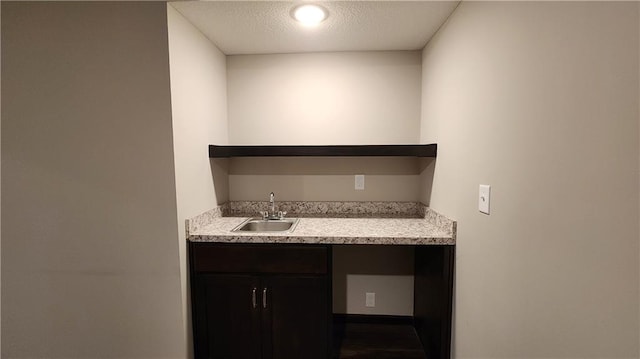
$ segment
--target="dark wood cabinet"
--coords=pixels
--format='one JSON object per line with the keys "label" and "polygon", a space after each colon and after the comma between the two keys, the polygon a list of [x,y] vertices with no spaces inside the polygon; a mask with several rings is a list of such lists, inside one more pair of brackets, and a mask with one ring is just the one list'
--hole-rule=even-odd
{"label": "dark wood cabinet", "polygon": [[[260,335],[261,331],[260,316],[257,299],[260,282],[258,277],[245,275],[219,275],[209,274],[196,277],[193,283],[195,296],[193,310],[198,315],[194,317],[194,321],[196,344],[195,353],[197,358],[229,358],[248,359],[261,358],[261,344]],[[255,292],[256,302],[255,308],[252,296]]]}
{"label": "dark wood cabinet", "polygon": [[[335,352],[336,358],[357,357],[389,358],[394,357],[440,359],[449,359],[451,354],[451,329],[455,246],[441,245],[415,246],[414,299],[414,314],[408,322],[409,326],[399,327],[394,322],[386,329],[388,318],[379,323],[373,318],[374,330],[355,331],[349,339],[356,346],[347,350],[349,356],[340,356],[340,325],[334,333],[332,307],[331,245],[295,244],[229,244],[189,242],[194,348],[195,358],[236,359],[329,359]],[[402,335],[398,328],[412,334],[416,340],[398,340],[394,335]],[[404,348],[401,343],[415,343],[419,344]],[[335,340],[336,348],[332,348],[334,334],[338,335]],[[387,342],[392,348],[384,348]],[[390,329],[393,335],[386,335]]]}
{"label": "dark wood cabinet", "polygon": [[202,243],[190,243],[194,340],[194,353],[196,358],[236,359],[329,358],[331,325],[331,289],[330,276],[331,248],[327,246],[263,245],[242,245]]}
{"label": "dark wood cabinet", "polygon": [[263,286],[267,291],[267,304],[262,313],[264,327],[263,338],[267,337],[263,358],[290,358],[327,359],[329,352],[329,322],[330,314],[328,296],[328,278],[324,276],[268,276],[263,279]]}

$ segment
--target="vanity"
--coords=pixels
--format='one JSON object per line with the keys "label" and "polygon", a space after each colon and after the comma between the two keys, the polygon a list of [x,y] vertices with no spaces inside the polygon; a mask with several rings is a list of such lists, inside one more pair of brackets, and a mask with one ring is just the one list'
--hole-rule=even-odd
{"label": "vanity", "polygon": [[[354,316],[357,321],[393,325],[401,321],[409,324],[410,334],[415,336],[420,350],[416,358],[450,358],[452,299],[456,223],[419,203],[387,202],[280,202],[277,209],[288,213],[287,217],[299,218],[293,230],[275,231],[232,231],[267,207],[267,202],[230,202],[187,221],[195,358],[259,358],[272,359],[366,357],[341,355],[341,347],[345,324],[352,320],[349,315],[334,316],[332,305],[332,249],[338,245],[412,246],[414,250],[414,301],[413,316],[409,318],[385,318],[381,316]],[[374,345],[377,338],[371,338]]]}

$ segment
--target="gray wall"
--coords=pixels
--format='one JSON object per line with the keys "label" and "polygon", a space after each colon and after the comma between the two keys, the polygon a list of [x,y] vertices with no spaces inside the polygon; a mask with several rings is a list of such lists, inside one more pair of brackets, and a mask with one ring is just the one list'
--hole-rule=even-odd
{"label": "gray wall", "polygon": [[231,143],[239,145],[280,144],[389,144],[412,143],[418,140],[420,121],[420,78],[421,68],[419,51],[372,52],[348,52],[262,55],[237,55],[228,57],[228,89],[229,139]]}
{"label": "gray wall", "polygon": [[192,349],[190,333],[191,329],[188,289],[187,246],[184,221],[227,201],[228,195],[228,177],[224,160],[209,160],[207,149],[209,144],[227,144],[227,135],[226,56],[178,12],[171,5],[167,4],[171,85],[171,100],[173,124],[173,135],[179,240],[178,241],[180,260],[184,324],[184,334],[186,339],[188,355]]}
{"label": "gray wall", "polygon": [[[1,204],[0,207],[0,269],[1,267],[1,232],[2,234],[1,227]],[[2,78],[1,75],[2,71],[1,70],[1,62],[2,57],[1,55],[2,51],[0,45],[0,79]],[[0,5],[0,30],[1,28],[1,11],[2,7]],[[0,139],[1,137],[1,115],[0,117]],[[2,352],[1,342],[3,342],[0,340],[0,356]],[[2,285],[0,280],[0,299],[1,297],[1,289]],[[1,95],[0,96],[0,115],[1,113]],[[0,301],[0,319],[1,317],[1,299]],[[0,191],[0,204],[1,202],[1,189]],[[0,326],[0,337],[1,339],[1,324]],[[1,80],[0,83],[0,94],[1,94],[1,84]],[[0,149],[1,147],[1,139],[0,141]],[[1,173],[1,164],[0,166],[0,173]],[[1,157],[0,159],[0,164],[1,162]],[[0,178],[1,178],[1,174],[0,174]],[[1,278],[1,274],[0,272],[0,276]]]}
{"label": "gray wall", "polygon": [[[638,11],[636,2],[463,2],[423,52],[423,90],[422,141],[439,143],[430,202],[433,209],[458,220],[454,343],[456,358],[638,358],[639,248],[638,210],[639,150]],[[478,184],[492,184],[490,217],[477,211]]]}
{"label": "gray wall", "polygon": [[169,358],[185,357],[181,304],[175,181],[173,160],[166,8],[165,3],[22,3],[2,2],[2,180],[2,358],[68,357]]}

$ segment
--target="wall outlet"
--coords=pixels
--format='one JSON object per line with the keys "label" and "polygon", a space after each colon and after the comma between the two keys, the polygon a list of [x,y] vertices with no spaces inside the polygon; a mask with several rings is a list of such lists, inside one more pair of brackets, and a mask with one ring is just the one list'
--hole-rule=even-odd
{"label": "wall outlet", "polygon": [[355,175],[355,190],[364,190],[365,188],[365,175]]}
{"label": "wall outlet", "polygon": [[373,293],[367,292],[366,295],[365,306],[368,307],[375,307],[375,293]]}

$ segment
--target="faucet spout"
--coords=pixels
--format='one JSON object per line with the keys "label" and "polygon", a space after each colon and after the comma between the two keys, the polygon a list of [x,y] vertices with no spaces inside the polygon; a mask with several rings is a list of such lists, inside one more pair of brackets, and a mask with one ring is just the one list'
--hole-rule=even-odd
{"label": "faucet spout", "polygon": [[269,211],[269,216],[275,216],[275,196],[273,192],[271,192],[269,196],[269,202],[270,206]]}

